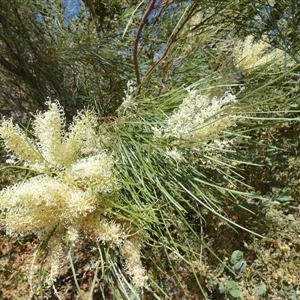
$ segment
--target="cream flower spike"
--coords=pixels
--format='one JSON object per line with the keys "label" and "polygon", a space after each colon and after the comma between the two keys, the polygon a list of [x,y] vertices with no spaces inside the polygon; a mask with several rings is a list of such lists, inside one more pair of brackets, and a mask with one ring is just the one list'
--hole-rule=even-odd
{"label": "cream flower spike", "polygon": [[42,163],[43,159],[36,146],[30,138],[28,138],[18,125],[13,125],[12,120],[4,120],[0,127],[0,134],[4,141],[6,150],[9,152],[14,154],[12,158],[16,159],[20,161],[25,161],[29,164],[34,165]]}
{"label": "cream flower spike", "polygon": [[62,146],[62,138],[64,123],[64,114],[62,109],[58,103],[52,103],[48,102],[49,110],[37,116],[34,122],[34,132],[39,141],[38,145],[41,153],[45,160],[52,165],[55,166],[63,165],[64,159],[63,151]]}
{"label": "cream flower spike", "polygon": [[16,157],[19,161],[23,161],[25,165],[34,170],[43,173],[56,169],[63,169],[69,166],[78,160],[79,154],[85,152],[87,148],[91,149],[95,152],[101,151],[96,144],[95,121],[95,116],[89,112],[80,113],[75,119],[68,132],[65,131],[65,118],[63,110],[58,102],[47,102],[49,110],[43,113],[38,114],[33,123],[33,134],[37,139],[36,143],[25,135],[23,130],[20,129],[18,125],[14,125],[11,120],[4,120],[0,127],[0,133],[5,143],[6,149],[11,153],[15,154],[14,158]]}

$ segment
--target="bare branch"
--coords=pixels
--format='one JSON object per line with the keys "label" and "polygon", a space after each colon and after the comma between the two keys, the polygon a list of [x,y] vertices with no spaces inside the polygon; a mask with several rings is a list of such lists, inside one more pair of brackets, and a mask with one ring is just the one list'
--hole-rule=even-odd
{"label": "bare branch", "polygon": [[139,69],[138,60],[138,47],[141,36],[141,34],[148,17],[152,11],[156,2],[156,0],[152,0],[149,5],[143,16],[143,17],[139,25],[137,33],[134,44],[133,53],[133,59],[135,72],[136,76],[136,80],[138,88],[137,93],[138,95],[140,92],[140,87],[141,81]]}

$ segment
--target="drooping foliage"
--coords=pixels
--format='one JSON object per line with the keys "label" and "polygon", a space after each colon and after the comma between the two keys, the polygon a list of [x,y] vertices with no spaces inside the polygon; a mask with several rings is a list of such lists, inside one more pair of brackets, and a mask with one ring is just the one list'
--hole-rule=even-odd
{"label": "drooping foliage", "polygon": [[68,22],[63,12],[63,7],[59,2],[33,1],[26,3],[22,1],[1,1],[0,23],[1,37],[0,43],[1,51],[0,61],[1,83],[1,95],[2,101],[6,102],[4,109],[19,113],[37,109],[44,109],[47,96],[59,100],[65,108],[68,119],[79,109],[91,106],[104,116],[112,113],[121,100],[127,76],[125,75],[129,68],[123,58],[120,50],[109,47],[105,36],[98,35],[94,27],[90,26],[88,13],[83,8],[79,10],[78,15]]}

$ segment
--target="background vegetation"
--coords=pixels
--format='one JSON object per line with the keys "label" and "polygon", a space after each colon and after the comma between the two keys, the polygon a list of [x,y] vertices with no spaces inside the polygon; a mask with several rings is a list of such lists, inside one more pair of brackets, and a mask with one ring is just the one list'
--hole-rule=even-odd
{"label": "background vegetation", "polygon": [[[47,261],[48,241],[38,239],[36,235],[10,236],[6,234],[5,210],[2,211],[1,244],[1,299],[10,299],[55,299],[299,299],[300,240],[299,235],[299,114],[299,6],[296,0],[272,1],[177,1],[99,1],[85,0],[74,6],[75,1],[0,1],[0,110],[4,118],[9,117],[32,133],[32,113],[46,109],[49,99],[58,100],[65,110],[67,125],[82,108],[93,110],[99,123],[97,128],[101,146],[114,155],[116,173],[122,185],[116,197],[107,199],[107,213],[113,221],[130,226],[141,234],[141,259],[149,278],[146,286],[136,289],[127,273],[120,250],[110,244],[95,243],[88,238],[74,246],[64,242],[65,259],[55,282],[47,282],[51,266]],[[206,95],[208,99],[222,99],[229,90],[236,100],[229,101],[207,116],[200,128],[196,127],[191,135],[181,136],[168,135],[168,120],[177,112],[184,98],[191,102]],[[7,155],[2,149],[1,188],[35,175],[20,164],[11,167],[5,162]],[[213,124],[223,124],[229,118],[234,118],[234,123],[206,134],[201,134]],[[200,117],[196,110],[193,117]],[[31,293],[26,292],[30,283]]]}

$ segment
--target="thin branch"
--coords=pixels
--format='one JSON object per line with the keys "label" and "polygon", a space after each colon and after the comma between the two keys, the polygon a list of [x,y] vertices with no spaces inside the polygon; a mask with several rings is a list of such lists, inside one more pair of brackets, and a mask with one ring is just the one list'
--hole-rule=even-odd
{"label": "thin branch", "polygon": [[139,69],[138,58],[138,47],[141,36],[141,34],[148,17],[152,11],[156,2],[156,0],[152,0],[149,5],[146,11],[145,12],[143,17],[139,25],[137,33],[134,44],[133,53],[133,59],[135,72],[136,76],[136,80],[138,88],[137,93],[138,95],[140,92],[140,87],[141,81]]}
{"label": "thin branch", "polygon": [[144,80],[149,75],[150,75],[155,68],[166,56],[172,45],[176,40],[179,33],[183,28],[197,7],[199,5],[196,3],[194,3],[190,11],[185,19],[181,25],[175,33],[171,37],[169,42],[163,54],[162,55],[157,61],[150,69],[146,74],[143,79]]}
{"label": "thin branch", "polygon": [[24,79],[26,75],[25,76],[25,72],[17,67],[16,67],[9,62],[1,55],[0,56],[0,65],[5,69],[11,73],[15,75]]}

